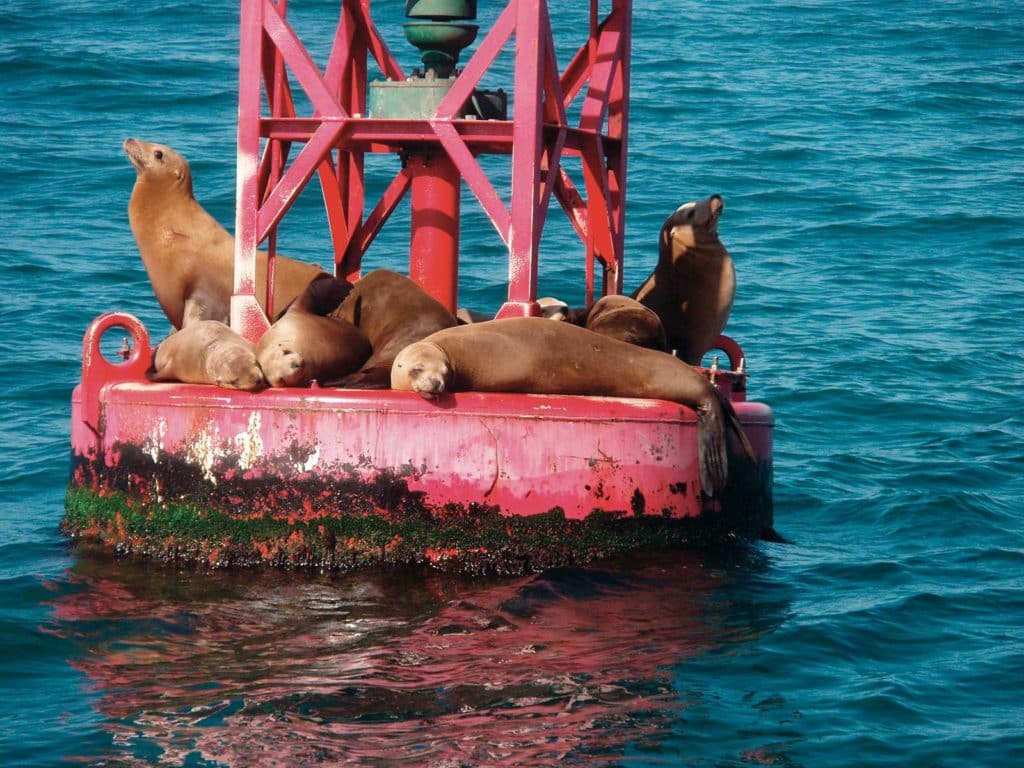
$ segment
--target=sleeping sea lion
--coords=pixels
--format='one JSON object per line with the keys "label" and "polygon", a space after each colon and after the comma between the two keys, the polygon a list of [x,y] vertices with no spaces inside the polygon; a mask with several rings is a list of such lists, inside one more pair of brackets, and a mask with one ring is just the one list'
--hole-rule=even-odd
{"label": "sleeping sea lion", "polygon": [[233,389],[256,390],[265,386],[264,376],[257,362],[254,346],[224,323],[210,320],[195,320],[179,330],[173,332],[156,347],[151,366],[146,375],[151,381],[175,381],[198,384],[212,384]]}
{"label": "sleeping sea lion", "polygon": [[701,485],[709,496],[723,489],[727,478],[726,427],[731,428],[739,437],[749,457],[753,454],[731,405],[721,397],[716,388],[695,369],[672,356],[607,337],[564,322],[551,322],[541,318],[512,318],[447,328],[403,349],[393,362],[391,389],[417,392],[429,400],[447,392],[467,391],[653,398],[677,402],[695,410],[698,424],[698,457]]}
{"label": "sleeping sea lion", "polygon": [[313,380],[324,381],[344,376],[358,369],[371,354],[370,344],[365,334],[346,320],[325,315],[335,310],[353,286],[349,283],[325,274],[314,280],[262,336],[256,346],[256,356],[267,382],[274,387],[290,387],[305,386]]}
{"label": "sleeping sea lion", "polygon": [[[657,314],[636,300],[626,296],[613,294],[601,298],[586,311],[581,313],[574,323],[594,332],[639,346],[664,352],[670,351],[667,342],[665,329]],[[570,321],[574,319],[570,314]]]}
{"label": "sleeping sea lion", "polygon": [[633,297],[658,314],[665,328],[669,345],[681,359],[693,365],[698,365],[704,353],[711,348],[724,329],[734,301],[736,283],[733,261],[718,237],[717,224],[724,205],[723,197],[716,194],[704,200],[683,204],[667,218],[660,232],[658,264],[644,283],[633,293]]}
{"label": "sleeping sea lion", "polygon": [[[173,326],[180,329],[186,322],[198,319],[228,321],[233,284],[235,239],[194,199],[191,170],[185,158],[169,147],[128,138],[122,146],[136,170],[137,176],[128,207],[130,225],[158,301]],[[278,255],[275,262],[275,307],[285,307],[324,269]],[[263,309],[266,289],[267,253],[258,252],[256,268],[256,297]]]}
{"label": "sleeping sea lion", "polygon": [[[568,309],[568,305],[563,301],[553,297],[542,297],[535,300],[543,317],[555,320],[565,320]],[[461,324],[482,322],[494,319],[494,315],[463,307],[459,307],[456,312],[457,321]]]}
{"label": "sleeping sea lion", "polygon": [[348,321],[365,333],[373,350],[370,357],[358,372],[330,384],[345,387],[368,388],[387,388],[393,359],[404,347],[423,338],[436,331],[457,325],[456,317],[408,277],[386,269],[378,269],[369,273],[357,281],[334,315]]}

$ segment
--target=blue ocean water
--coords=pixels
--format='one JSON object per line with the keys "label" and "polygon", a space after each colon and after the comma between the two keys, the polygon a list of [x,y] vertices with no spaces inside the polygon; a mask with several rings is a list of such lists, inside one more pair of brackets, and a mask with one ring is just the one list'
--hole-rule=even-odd
{"label": "blue ocean water", "polygon": [[[134,312],[156,336],[166,330],[129,232],[125,210],[134,175],[119,146],[128,135],[172,145],[192,160],[198,199],[227,226],[233,227],[238,8],[235,2],[12,0],[0,20],[5,182],[0,193],[2,450],[0,464],[0,765],[25,766],[549,765],[1009,766],[1024,763],[1024,270],[1024,5],[1012,0],[916,3],[893,0],[635,3],[626,288],[636,286],[653,264],[659,223],[676,204],[717,192],[726,198],[720,233],[738,264],[739,290],[728,332],[743,343],[752,372],[751,394],[776,412],[776,526],[790,543],[619,561],[504,580],[372,572],[338,576],[205,572],[126,562],[71,548],[58,532],[68,465],[69,397],[79,374],[82,335],[91,318],[111,308]],[[462,237],[464,302],[481,310],[498,306],[506,269],[493,230],[467,192]],[[544,239],[541,291],[581,300],[582,266],[574,236],[555,209]],[[286,219],[281,248],[302,259],[329,261],[318,202],[310,197]],[[338,3],[293,0],[290,15],[322,64]],[[405,263],[403,210],[367,256],[367,267]],[[563,61],[586,20],[580,3],[551,0]],[[407,69],[415,58],[400,37],[402,3],[377,1],[373,14]],[[495,19],[499,3],[481,2],[481,23]],[[381,184],[393,158],[370,162]]]}

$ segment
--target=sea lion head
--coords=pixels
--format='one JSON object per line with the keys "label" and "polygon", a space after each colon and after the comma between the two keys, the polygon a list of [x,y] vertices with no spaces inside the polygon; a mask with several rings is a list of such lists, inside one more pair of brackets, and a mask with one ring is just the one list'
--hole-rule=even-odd
{"label": "sea lion head", "polygon": [[275,342],[268,345],[259,345],[259,354],[258,361],[263,374],[270,386],[275,387],[295,387],[307,385],[312,379],[309,367],[302,355],[292,349],[292,345],[286,342]]}
{"label": "sea lion head", "polygon": [[185,188],[191,195],[192,183],[190,167],[184,157],[170,147],[164,145],[128,138],[123,143],[123,148],[137,173],[137,181],[156,186],[175,187]]}
{"label": "sea lion head", "polygon": [[563,321],[567,319],[569,312],[569,307],[567,303],[554,297],[542,297],[537,299],[537,304],[541,311],[543,317],[557,321]]}
{"label": "sea lion head", "polygon": [[681,204],[666,220],[661,230],[660,243],[662,255],[672,251],[678,251],[693,247],[702,240],[717,240],[717,226],[720,215],[724,207],[724,200],[721,195],[713,194],[708,199]]}
{"label": "sea lion head", "polygon": [[421,341],[405,347],[395,358],[391,371],[391,389],[416,392],[427,399],[433,399],[448,391],[452,375],[452,369],[449,358],[443,349],[436,344],[428,341]]}
{"label": "sea lion head", "polygon": [[247,343],[232,343],[229,340],[212,344],[207,350],[205,364],[206,370],[218,386],[235,389],[251,391],[262,388],[266,383],[264,375],[257,361],[252,345]]}

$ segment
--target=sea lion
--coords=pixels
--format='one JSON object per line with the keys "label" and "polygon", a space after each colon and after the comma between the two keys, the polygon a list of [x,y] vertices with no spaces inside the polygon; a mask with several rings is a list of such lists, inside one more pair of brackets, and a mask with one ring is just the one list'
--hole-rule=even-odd
{"label": "sea lion", "polygon": [[667,218],[661,229],[659,245],[659,260],[651,275],[631,296],[658,314],[665,328],[669,345],[683,361],[698,366],[704,353],[711,348],[725,327],[734,301],[736,282],[732,258],[718,237],[717,224],[724,205],[723,197],[716,194],[704,200],[683,204]]}
{"label": "sea lion", "polygon": [[[124,141],[123,148],[136,170],[137,176],[128,207],[130,225],[158,301],[173,326],[178,329],[191,320],[213,320],[228,321],[233,284],[235,239],[194,198],[190,165],[179,153],[167,146],[129,138]],[[318,266],[279,256],[275,260],[275,307],[285,307],[318,275],[325,272]],[[267,253],[258,252],[256,268],[256,298],[265,311]]]}
{"label": "sea lion", "polygon": [[575,323],[591,331],[639,346],[664,352],[670,351],[668,345],[664,326],[657,314],[636,300],[626,296],[613,294],[601,298],[586,311],[580,314]]}
{"label": "sea lion", "polygon": [[210,320],[194,320],[180,330],[173,331],[154,351],[151,367],[145,374],[151,381],[175,381],[198,384],[212,384],[233,389],[254,390],[264,387],[266,382],[257,361],[254,345],[222,322]]}
{"label": "sea lion", "polygon": [[[566,314],[569,310],[567,303],[554,297],[542,297],[535,300],[543,317],[554,320],[566,320]],[[463,307],[459,307],[456,312],[457,321],[461,324],[465,324],[483,322],[494,319],[494,315]]]}
{"label": "sea lion", "polygon": [[493,315],[464,307],[459,307],[456,311],[456,315],[457,321],[461,324],[468,324],[487,321],[493,319]]}
{"label": "sea lion", "polygon": [[559,321],[566,320],[570,311],[569,306],[566,302],[554,297],[542,297],[537,299],[537,303],[541,311],[541,317],[548,319]]}
{"label": "sea lion", "polygon": [[510,318],[445,329],[403,349],[394,362],[391,377],[391,389],[417,392],[429,400],[446,392],[467,391],[606,396],[663,399],[686,405],[695,411],[698,424],[698,457],[701,485],[709,496],[723,489],[727,478],[726,427],[731,428],[739,437],[749,457],[753,454],[731,405],[719,394],[716,388],[695,369],[672,356],[615,339],[563,322],[551,322],[541,318]]}
{"label": "sea lion", "polygon": [[345,295],[352,290],[352,284],[324,274],[313,281],[262,336],[256,346],[256,356],[267,382],[273,387],[294,387],[305,386],[315,379],[322,382],[344,376],[358,369],[371,354],[371,347],[365,334],[347,321],[326,315],[337,308]]}
{"label": "sea lion", "polygon": [[386,269],[379,269],[370,272],[357,281],[334,315],[348,321],[365,333],[373,350],[370,357],[358,372],[330,384],[344,387],[367,388],[386,388],[390,379],[391,366],[396,355],[405,347],[439,330],[457,325],[456,317],[408,277]]}

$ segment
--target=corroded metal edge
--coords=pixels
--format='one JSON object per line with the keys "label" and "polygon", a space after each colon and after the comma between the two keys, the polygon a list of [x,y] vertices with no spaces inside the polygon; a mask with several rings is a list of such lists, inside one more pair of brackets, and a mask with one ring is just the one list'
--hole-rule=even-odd
{"label": "corroded metal edge", "polygon": [[498,507],[474,503],[430,506],[421,491],[410,490],[408,481],[417,471],[412,467],[381,474],[369,483],[353,468],[285,480],[272,473],[225,473],[212,482],[195,465],[168,455],[156,463],[137,446],[117,445],[117,458],[72,456],[72,478],[67,492],[62,531],[75,540],[89,541],[111,551],[206,567],[278,567],[341,571],[365,566],[423,564],[460,572],[514,574],[562,565],[580,564],[626,551],[655,547],[696,547],[761,538],[772,534],[771,463],[741,467],[726,493],[697,517],[680,518],[647,513],[642,494],[631,499],[629,510],[592,512],[583,519],[569,519],[560,507],[528,516],[502,514]]}

